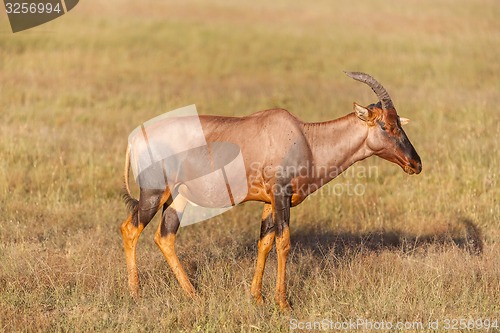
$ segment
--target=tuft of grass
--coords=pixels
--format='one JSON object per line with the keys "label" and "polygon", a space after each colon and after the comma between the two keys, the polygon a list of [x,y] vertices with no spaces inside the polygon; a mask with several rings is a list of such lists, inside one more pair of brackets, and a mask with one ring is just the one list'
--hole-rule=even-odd
{"label": "tuft of grass", "polygon": [[[21,332],[74,331],[288,332],[291,319],[345,321],[364,318],[376,321],[426,321],[456,318],[498,318],[500,293],[500,212],[498,182],[500,115],[495,111],[500,103],[500,53],[499,4],[492,0],[469,2],[461,0],[415,1],[318,1],[313,3],[302,0],[250,3],[242,1],[111,1],[82,2],[66,16],[34,29],[12,35],[3,11],[0,29],[0,330]],[[374,157],[362,162],[291,211],[292,248],[288,268],[288,295],[294,311],[284,316],[273,303],[277,256],[271,252],[264,276],[265,307],[257,307],[250,296],[262,204],[247,203],[208,221],[180,229],[176,250],[200,295],[194,300],[185,297],[152,239],[155,227],[147,227],[138,245],[138,264],[143,296],[137,304],[128,296],[124,255],[118,227],[127,214],[120,195],[124,154],[129,132],[143,121],[178,107],[195,103],[203,114],[242,115],[273,107],[284,107],[307,122],[336,118],[350,112],[352,103],[371,104],[375,98],[370,89],[345,77],[341,70],[367,71],[381,81],[390,93],[400,114],[413,119],[406,131],[423,160],[423,173],[409,178],[398,167]],[[348,189],[358,185],[362,195],[348,194]]]}

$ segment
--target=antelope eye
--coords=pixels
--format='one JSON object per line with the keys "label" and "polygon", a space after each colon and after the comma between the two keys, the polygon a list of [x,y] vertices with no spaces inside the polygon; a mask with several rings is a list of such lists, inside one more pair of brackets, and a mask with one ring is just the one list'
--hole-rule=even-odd
{"label": "antelope eye", "polygon": [[396,127],[395,126],[392,130],[391,128],[391,131],[394,135],[399,136],[400,136],[401,132],[400,128]]}

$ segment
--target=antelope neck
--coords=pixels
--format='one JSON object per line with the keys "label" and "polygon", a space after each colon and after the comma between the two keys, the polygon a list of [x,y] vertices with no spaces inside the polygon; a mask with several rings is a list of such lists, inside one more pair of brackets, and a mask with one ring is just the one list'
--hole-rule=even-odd
{"label": "antelope neck", "polygon": [[327,173],[316,174],[317,178],[321,178],[322,183],[325,184],[356,162],[364,159],[374,154],[366,145],[366,140],[368,133],[368,127],[359,120],[354,113],[352,113],[338,119],[324,122],[304,124],[304,134],[308,141],[313,157],[312,166],[318,170],[325,170]]}

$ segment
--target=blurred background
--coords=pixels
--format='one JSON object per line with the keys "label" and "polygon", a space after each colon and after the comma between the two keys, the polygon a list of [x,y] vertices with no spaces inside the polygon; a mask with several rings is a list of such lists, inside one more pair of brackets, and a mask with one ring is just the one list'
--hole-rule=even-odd
{"label": "blurred background", "polygon": [[[441,319],[453,317],[480,318],[498,316],[500,293],[500,215],[498,186],[500,117],[500,2],[492,0],[384,1],[211,1],[99,1],[82,1],[71,12],[42,26],[12,34],[3,6],[0,15],[0,316],[0,327],[7,331],[160,331],[289,331],[289,318],[346,320],[360,318],[391,321]],[[351,113],[353,101],[365,106],[377,100],[370,88],[345,76],[343,70],[367,72],[379,80],[391,95],[399,114],[412,120],[405,130],[422,159],[423,173],[409,178],[398,166],[374,157],[362,162],[358,166],[376,168],[368,175],[355,172],[340,177],[291,212],[292,248],[288,266],[289,297],[294,309],[289,317],[282,316],[273,302],[277,258],[271,253],[264,277],[265,307],[254,306],[249,293],[260,226],[261,203],[246,203],[212,220],[180,229],[176,250],[201,297],[193,301],[185,297],[152,239],[159,217],[142,235],[138,247],[138,263],[143,293],[142,302],[134,303],[127,294],[126,269],[119,226],[128,214],[120,198],[127,136],[135,127],[154,116],[193,103],[201,114],[240,116],[280,106],[305,121],[325,121]],[[348,195],[348,186],[363,185],[363,195]],[[342,193],[331,190],[333,186],[347,189]]]}

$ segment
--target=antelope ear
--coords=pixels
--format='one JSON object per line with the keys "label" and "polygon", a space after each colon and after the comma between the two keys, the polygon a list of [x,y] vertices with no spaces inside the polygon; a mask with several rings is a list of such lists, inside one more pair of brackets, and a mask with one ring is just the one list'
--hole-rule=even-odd
{"label": "antelope ear", "polygon": [[355,113],[358,118],[364,121],[368,121],[370,120],[372,116],[372,112],[368,109],[356,103],[353,104],[353,109]]}
{"label": "antelope ear", "polygon": [[399,117],[399,122],[400,120],[401,125],[405,125],[409,123],[410,121],[410,119],[402,117]]}

